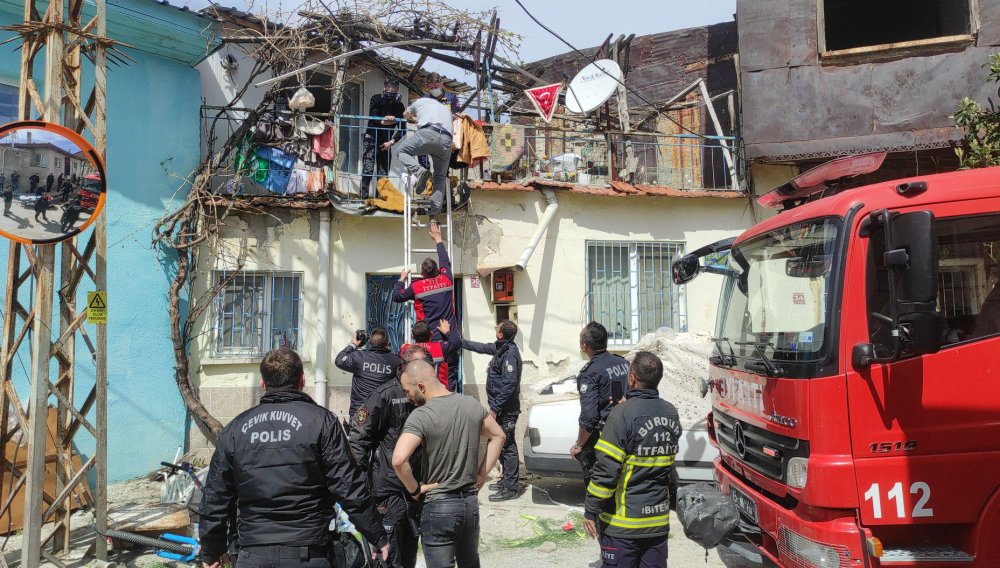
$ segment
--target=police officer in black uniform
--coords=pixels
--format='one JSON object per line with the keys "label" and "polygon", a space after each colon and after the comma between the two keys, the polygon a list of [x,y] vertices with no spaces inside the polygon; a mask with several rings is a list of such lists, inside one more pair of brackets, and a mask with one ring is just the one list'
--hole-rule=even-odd
{"label": "police officer in black uniform", "polygon": [[506,436],[500,455],[500,461],[503,474],[501,481],[489,487],[497,492],[489,496],[490,501],[503,501],[516,498],[519,494],[519,463],[515,432],[520,410],[519,390],[522,368],[522,362],[518,347],[514,340],[517,332],[517,324],[505,319],[496,327],[496,343],[480,343],[463,339],[462,348],[478,353],[493,355],[487,371],[486,389],[490,413],[500,426]]}
{"label": "police officer in black uniform", "polygon": [[[585,485],[589,483],[596,458],[594,447],[600,436],[601,428],[612,408],[618,401],[613,398],[614,390],[623,395],[627,389],[627,378],[629,363],[623,357],[607,352],[608,333],[604,326],[593,320],[585,326],[580,335],[580,349],[591,359],[581,370],[577,378],[577,383],[581,406],[578,435],[576,442],[570,449],[571,456],[578,460],[583,472]],[[618,383],[618,389],[614,388],[613,383]]]}
{"label": "police officer in black uniform", "polygon": [[663,363],[650,352],[638,352],[629,369],[627,399],[610,411],[596,448],[598,457],[587,489],[584,526],[590,536],[599,538],[604,568],[635,568],[667,565],[669,522],[669,483],[682,431],[676,408],[660,397],[657,388],[663,373]]}
{"label": "police officer in black uniform", "polygon": [[[416,525],[420,515],[418,503],[410,499],[392,465],[392,455],[406,420],[414,408],[398,380],[393,380],[376,389],[355,414],[350,422],[350,448],[356,460],[367,468],[372,495],[383,524],[392,544],[388,561],[392,568],[414,568],[417,556],[418,540]],[[408,345],[401,354],[404,366],[409,361],[420,359],[433,364],[433,357],[425,348],[418,345]],[[419,472],[419,452],[410,458],[411,468]]]}
{"label": "police officer in black uniform", "polygon": [[353,374],[352,381],[349,414],[352,418],[364,401],[380,386],[388,382],[396,380],[401,360],[399,356],[389,350],[388,334],[384,328],[374,328],[368,341],[368,349],[362,349],[365,339],[362,333],[358,334],[351,343],[338,354],[335,360],[336,367]]}
{"label": "police officer in black uniform", "polygon": [[334,504],[338,503],[346,510],[355,526],[385,559],[389,555],[388,537],[380,524],[365,484],[365,474],[352,457],[346,436],[333,414],[319,406],[303,392],[304,374],[300,357],[292,350],[282,349],[266,353],[260,365],[264,394],[259,405],[239,415],[222,430],[212,459],[201,505],[200,540],[204,568],[218,568],[227,563],[226,554],[231,512],[237,511],[240,552],[236,568],[330,567],[331,539],[329,525],[335,514]]}

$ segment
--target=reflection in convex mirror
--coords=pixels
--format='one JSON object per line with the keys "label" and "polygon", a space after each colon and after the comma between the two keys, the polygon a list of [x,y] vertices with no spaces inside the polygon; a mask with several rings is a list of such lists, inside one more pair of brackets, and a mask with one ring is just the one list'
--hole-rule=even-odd
{"label": "reflection in convex mirror", "polygon": [[74,236],[86,229],[98,218],[106,200],[106,173],[100,157],[92,145],[78,134],[63,126],[37,121],[23,121],[0,126],[0,196],[4,212],[0,216],[0,234],[10,239],[27,244],[43,244],[57,242]]}

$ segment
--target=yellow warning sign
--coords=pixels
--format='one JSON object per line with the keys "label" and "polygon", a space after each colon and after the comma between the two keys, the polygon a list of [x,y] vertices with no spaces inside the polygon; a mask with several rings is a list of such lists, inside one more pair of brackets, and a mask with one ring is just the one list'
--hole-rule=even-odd
{"label": "yellow warning sign", "polygon": [[87,322],[93,324],[107,324],[107,296],[105,291],[97,291],[95,292],[88,292],[87,315]]}

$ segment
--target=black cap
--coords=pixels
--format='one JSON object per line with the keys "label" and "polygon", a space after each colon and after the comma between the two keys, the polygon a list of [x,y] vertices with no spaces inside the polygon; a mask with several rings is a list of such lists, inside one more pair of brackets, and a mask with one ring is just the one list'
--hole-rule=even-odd
{"label": "black cap", "polygon": [[386,77],[384,83],[385,86],[392,86],[399,87],[400,84],[398,80],[394,78],[390,77]]}

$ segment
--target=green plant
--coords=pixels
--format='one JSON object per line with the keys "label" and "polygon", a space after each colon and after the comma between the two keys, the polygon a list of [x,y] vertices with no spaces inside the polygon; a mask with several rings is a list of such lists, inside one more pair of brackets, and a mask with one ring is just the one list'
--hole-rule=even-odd
{"label": "green plant", "polygon": [[557,546],[580,541],[587,537],[583,529],[583,516],[578,513],[571,513],[569,520],[573,522],[574,530],[566,531],[561,527],[565,521],[561,521],[554,519],[541,518],[524,514],[520,516],[528,522],[533,532],[533,536],[516,539],[502,539],[495,542],[500,548],[534,548],[546,542],[554,542]]}
{"label": "green plant", "polygon": [[[954,115],[950,116],[957,126],[965,131],[963,146],[955,149],[961,168],[965,169],[1000,165],[1000,112],[991,98],[989,108],[985,109],[977,102],[965,96]],[[989,69],[984,83],[996,85],[1000,96],[1000,52],[992,55],[989,62],[982,67]]]}

